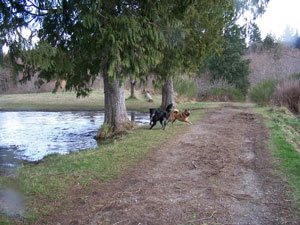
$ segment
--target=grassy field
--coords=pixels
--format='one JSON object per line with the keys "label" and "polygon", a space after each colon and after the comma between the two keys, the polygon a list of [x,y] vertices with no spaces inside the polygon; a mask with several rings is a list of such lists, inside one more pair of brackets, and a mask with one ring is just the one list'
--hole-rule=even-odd
{"label": "grassy field", "polygon": [[[93,91],[88,97],[82,98],[76,98],[76,94],[73,92],[57,92],[56,94],[50,93],[26,94],[0,95],[0,110],[15,111],[31,110],[36,111],[66,111],[77,110],[81,111],[98,110],[104,110],[104,91]],[[149,102],[145,99],[143,95],[137,92],[137,99],[128,99],[129,95],[129,92],[125,92],[126,98],[126,106],[128,110],[142,110],[147,109],[151,107],[159,107],[161,102],[161,95],[153,95],[153,102]]]}

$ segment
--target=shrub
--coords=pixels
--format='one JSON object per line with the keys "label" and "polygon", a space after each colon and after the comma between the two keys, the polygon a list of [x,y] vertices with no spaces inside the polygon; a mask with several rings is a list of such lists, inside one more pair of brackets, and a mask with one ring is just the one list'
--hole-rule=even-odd
{"label": "shrub", "polygon": [[186,79],[178,77],[179,78],[174,79],[174,84],[173,82],[175,92],[180,96],[185,96],[189,98],[189,99],[193,99],[197,97],[197,86],[195,81],[193,80]]}
{"label": "shrub", "polygon": [[275,91],[274,98],[275,103],[281,106],[285,106],[292,112],[296,114],[299,114],[300,94],[300,81],[299,79],[295,79],[293,80],[288,80],[284,81],[277,86]]}
{"label": "shrub", "polygon": [[278,82],[277,80],[273,79],[267,79],[253,87],[250,91],[249,94],[250,99],[254,102],[260,105],[265,105],[270,104],[273,97],[276,86]]}
{"label": "shrub", "polygon": [[296,79],[300,80],[300,73],[295,73],[289,76],[290,81],[291,80],[298,80]]}
{"label": "shrub", "polygon": [[219,79],[221,80],[216,80],[212,82],[210,86],[207,88],[202,97],[203,100],[218,101],[244,101],[245,99],[244,95],[242,94],[241,90],[237,89],[234,85],[230,84],[225,80],[223,79]]}

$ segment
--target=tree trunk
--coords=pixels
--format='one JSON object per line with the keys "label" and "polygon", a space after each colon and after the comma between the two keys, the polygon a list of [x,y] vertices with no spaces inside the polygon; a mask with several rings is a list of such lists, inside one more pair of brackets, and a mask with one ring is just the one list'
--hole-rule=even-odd
{"label": "tree trunk", "polygon": [[125,98],[124,87],[123,83],[120,87],[120,82],[118,79],[110,82],[109,78],[107,73],[104,73],[103,76],[104,83],[105,103],[105,114],[104,123],[105,123],[112,126],[113,127],[113,131],[116,132],[120,131],[125,123],[129,122],[129,120],[127,116],[127,113],[125,103]]}
{"label": "tree trunk", "polygon": [[169,79],[165,81],[165,83],[162,88],[162,103],[160,108],[164,110],[166,109],[169,104],[173,103],[173,107],[175,107],[174,95],[173,82],[172,78],[169,78]]}
{"label": "tree trunk", "polygon": [[136,80],[134,80],[131,76],[130,79],[131,93],[130,98],[136,98],[135,94],[135,90]]}

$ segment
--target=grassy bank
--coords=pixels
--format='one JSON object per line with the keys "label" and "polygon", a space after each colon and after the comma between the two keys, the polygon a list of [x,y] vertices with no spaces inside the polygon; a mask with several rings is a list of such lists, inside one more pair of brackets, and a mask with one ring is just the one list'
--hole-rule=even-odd
{"label": "grassy bank", "polygon": [[268,128],[270,137],[267,143],[267,147],[272,151],[276,158],[276,163],[279,168],[278,174],[285,180],[286,180],[291,188],[291,193],[289,193],[289,198],[291,198],[295,204],[294,205],[298,212],[298,216],[300,216],[300,153],[299,149],[300,145],[300,121],[296,118],[290,114],[285,113],[285,110],[280,109],[278,110],[273,110],[269,108],[260,108],[256,110],[263,115]]}
{"label": "grassy bank", "polygon": [[[76,94],[73,92],[57,92],[56,94],[50,93],[26,94],[0,95],[0,110],[17,111],[21,110],[46,111],[75,111],[104,110],[104,91],[93,91],[88,97],[82,98],[76,98]],[[137,92],[137,99],[128,99],[129,95],[129,92],[126,92],[126,106],[128,110],[143,110],[152,107],[159,107],[161,100],[161,95],[153,95],[154,102],[149,102],[145,99],[143,95]]]}
{"label": "grassy bank", "polygon": [[[103,143],[99,148],[76,152],[66,155],[52,155],[45,158],[36,165],[28,164],[23,165],[18,171],[18,177],[0,177],[0,186],[5,187],[13,187],[18,189],[25,196],[27,204],[27,210],[24,216],[25,223],[44,223],[43,219],[49,214],[57,210],[61,213],[67,213],[73,206],[74,202],[82,201],[94,191],[102,187],[110,181],[119,177],[121,174],[129,172],[134,165],[144,159],[154,150],[170,139],[175,138],[187,129],[187,125],[179,122],[172,126],[168,126],[166,131],[162,131],[159,124],[150,131],[148,126],[138,127],[131,131],[126,135],[112,142]],[[187,106],[191,108],[197,108],[198,110],[193,111],[190,120],[193,122],[200,121],[204,114],[204,108],[217,106],[217,103],[210,104],[194,103]],[[10,224],[13,222],[2,216],[0,220],[0,224]],[[75,190],[80,190],[82,197],[72,195]]]}

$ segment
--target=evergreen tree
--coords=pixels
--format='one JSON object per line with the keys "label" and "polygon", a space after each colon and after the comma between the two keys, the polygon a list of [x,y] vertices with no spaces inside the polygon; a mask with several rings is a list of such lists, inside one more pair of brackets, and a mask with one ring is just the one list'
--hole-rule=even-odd
{"label": "evergreen tree", "polygon": [[225,80],[229,83],[235,85],[239,89],[245,94],[246,94],[249,84],[248,78],[249,72],[249,60],[244,60],[243,57],[247,50],[245,40],[245,29],[234,24],[224,33],[224,38],[221,43],[219,47],[223,50],[220,55],[214,54],[212,58],[209,61],[209,68],[213,75],[213,80]]}
{"label": "evergreen tree", "polygon": [[249,40],[250,44],[257,43],[258,43],[262,42],[261,33],[256,23],[251,23],[248,31],[249,33]]}
{"label": "evergreen tree", "polygon": [[[228,23],[233,23],[247,11],[251,12],[254,20],[258,15],[262,14],[269,0],[263,0],[259,1],[255,0],[232,0],[228,1],[195,1],[196,3],[192,9],[187,13],[189,13],[183,21],[182,27],[189,31],[182,36],[178,31],[175,40],[179,42],[172,42],[172,49],[168,47],[161,62],[157,67],[155,72],[165,79],[162,92],[162,101],[161,108],[165,108],[170,103],[174,101],[173,90],[168,90],[173,88],[172,80],[172,76],[185,73],[191,74],[197,72],[199,69],[204,67],[206,59],[212,54],[220,54],[221,49],[218,44],[222,35],[223,31],[227,29]],[[181,31],[180,26],[176,30]],[[247,63],[244,63],[245,67],[247,67]],[[184,40],[182,44],[180,40]]]}
{"label": "evergreen tree", "polygon": [[262,45],[261,44],[262,42],[261,33],[256,23],[250,23],[249,27],[248,28],[249,45],[249,49],[251,49],[253,51],[260,50]]}
{"label": "evergreen tree", "polygon": [[265,12],[265,9],[270,0],[231,0],[232,4],[233,4],[235,9],[235,13],[237,17],[245,16],[245,15],[249,16],[250,15],[245,12],[250,12],[252,21],[256,20],[257,17]]}
{"label": "evergreen tree", "polygon": [[233,9],[232,4],[228,1],[220,0],[216,1],[208,0],[198,0],[188,8],[183,18],[163,33],[166,40],[170,40],[163,50],[163,58],[154,70],[155,74],[158,74],[163,81],[164,85],[162,87],[162,101],[161,108],[166,108],[168,104],[173,103],[174,105],[174,94],[172,77],[175,76],[186,73],[194,73],[198,68],[210,48],[221,36],[223,30],[231,20],[233,15]]}
{"label": "evergreen tree", "polygon": [[[203,64],[200,68],[200,72],[206,70],[207,68],[212,71],[214,80],[223,79],[237,87],[245,94],[249,85],[248,77],[249,71],[249,61],[242,58],[246,51],[246,45],[245,41],[246,37],[245,28],[249,25],[246,18],[246,23],[243,28],[235,24],[238,19],[245,16],[247,11],[251,13],[251,21],[255,21],[258,15],[263,14],[269,0],[264,0],[260,1],[254,0],[231,0],[235,11],[235,16],[232,17],[231,24],[227,29],[224,29],[224,33],[221,39],[212,46],[205,59]],[[250,38],[251,42],[257,41],[261,41],[259,29],[255,23],[250,23],[250,29],[248,26],[250,33]]]}
{"label": "evergreen tree", "polygon": [[263,41],[263,48],[267,50],[271,49],[275,47],[276,47],[276,45],[275,38],[270,34],[268,34]]}

